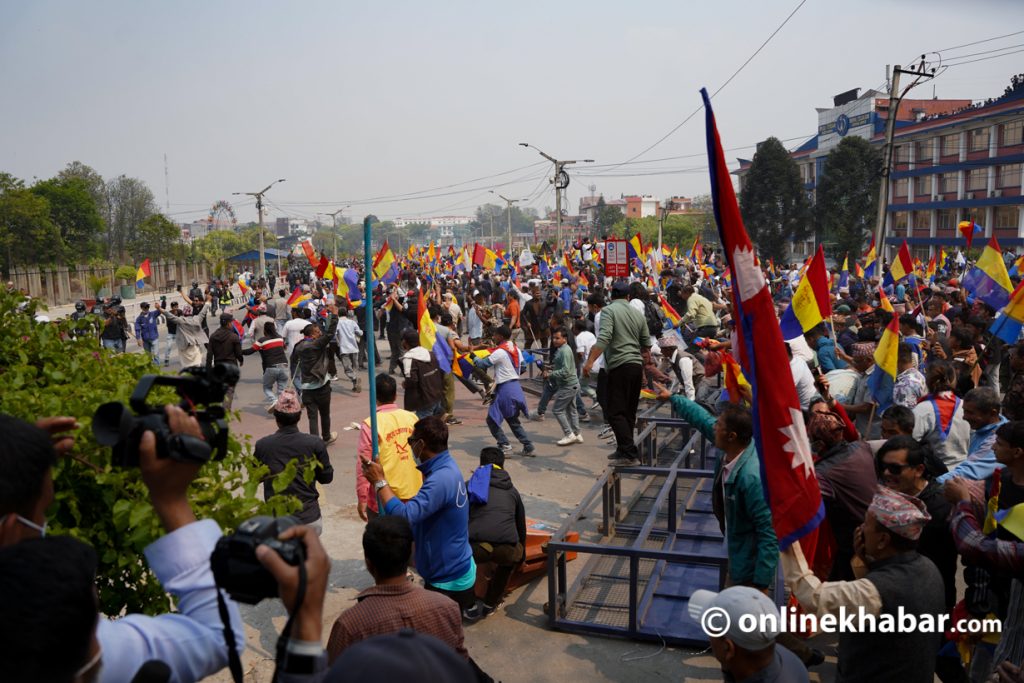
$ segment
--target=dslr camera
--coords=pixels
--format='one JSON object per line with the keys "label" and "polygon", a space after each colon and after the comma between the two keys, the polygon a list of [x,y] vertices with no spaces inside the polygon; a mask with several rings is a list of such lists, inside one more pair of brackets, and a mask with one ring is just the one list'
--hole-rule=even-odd
{"label": "dslr camera", "polygon": [[[145,374],[134,389],[129,401],[131,408],[119,402],[109,402],[100,406],[93,415],[92,430],[98,444],[112,447],[112,466],[126,468],[139,466],[139,444],[143,433],[148,430],[155,433],[157,456],[184,462],[203,463],[211,459],[222,460],[227,452],[228,430],[223,402],[228,388],[235,385],[239,378],[238,366],[218,363],[209,368],[200,366],[186,368],[180,376]],[[189,435],[171,433],[163,406],[147,404],[147,397],[155,386],[172,386],[182,399],[180,406],[198,419],[204,441]]]}
{"label": "dslr camera", "polygon": [[266,598],[278,597],[278,584],[272,575],[264,568],[255,555],[256,546],[264,544],[276,551],[289,565],[298,566],[305,561],[305,546],[299,538],[281,540],[277,538],[283,531],[299,523],[291,516],[276,518],[265,516],[256,516],[240,524],[234,534],[224,536],[218,540],[210,559],[212,569],[217,586],[227,591],[233,600],[249,604],[256,604]]}

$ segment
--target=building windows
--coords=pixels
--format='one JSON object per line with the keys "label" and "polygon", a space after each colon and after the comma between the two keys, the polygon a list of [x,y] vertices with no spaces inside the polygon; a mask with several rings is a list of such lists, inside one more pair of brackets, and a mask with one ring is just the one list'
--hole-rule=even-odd
{"label": "building windows", "polygon": [[941,155],[944,156],[959,155],[960,139],[960,134],[952,134],[941,137]]}
{"label": "building windows", "polygon": [[994,221],[996,229],[1014,229],[1018,228],[1020,219],[1020,207],[1016,206],[997,206],[994,212]]}
{"label": "building windows", "polygon": [[895,181],[894,196],[899,197],[906,197],[908,193],[909,179],[905,178],[900,178]]}
{"label": "building windows", "polygon": [[894,147],[893,156],[894,163],[909,163],[909,146],[905,145],[898,145]]}
{"label": "building windows", "polygon": [[956,210],[952,209],[942,209],[937,211],[937,230],[942,231],[951,231],[955,228],[956,222]]}
{"label": "building windows", "polygon": [[919,141],[914,143],[915,149],[915,157],[916,163],[930,162],[933,157],[933,148],[934,146],[932,140],[927,140],[925,141]]}
{"label": "building windows", "polygon": [[996,187],[1000,188],[1013,187],[1020,187],[1021,181],[1022,163],[1001,165],[997,167],[997,174]]}
{"label": "building windows", "polygon": [[968,133],[969,147],[969,151],[974,152],[988,149],[990,136],[988,127],[984,127],[971,130]]}
{"label": "building windows", "polygon": [[929,231],[931,226],[931,218],[930,211],[914,211],[914,228],[915,232],[922,232]]}
{"label": "building windows", "polygon": [[1011,146],[1022,144],[1022,134],[1024,134],[1024,119],[1010,122],[1000,125],[1000,131],[1001,147]]}
{"label": "building windows", "polygon": [[932,175],[926,175],[924,176],[919,176],[914,179],[915,196],[919,196],[926,195],[930,196],[932,191]]}
{"label": "building windows", "polygon": [[956,174],[939,174],[937,177],[937,183],[938,187],[937,190],[939,194],[954,193],[957,191],[956,184]]}
{"label": "building windows", "polygon": [[965,190],[970,191],[985,190],[987,182],[987,168],[976,168],[968,170],[966,176],[966,185]]}
{"label": "building windows", "polygon": [[909,212],[903,211],[893,212],[893,229],[895,234],[905,234],[908,223],[908,216]]}

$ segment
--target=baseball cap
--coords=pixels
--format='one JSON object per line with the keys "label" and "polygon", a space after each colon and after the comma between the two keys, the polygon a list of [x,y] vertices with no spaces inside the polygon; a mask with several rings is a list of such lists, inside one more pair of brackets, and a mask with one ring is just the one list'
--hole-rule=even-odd
{"label": "baseball cap", "polygon": [[151,308],[149,302],[141,302],[140,304],[140,308],[145,309]]}
{"label": "baseball cap", "polygon": [[[746,586],[732,586],[718,593],[706,590],[697,590],[690,596],[688,609],[690,617],[703,624],[702,619],[709,610],[716,609],[728,617],[727,627],[724,618],[709,625],[727,628],[721,636],[733,641],[737,646],[749,651],[763,650],[773,644],[778,631],[778,622],[779,611],[773,600],[757,589]],[[746,615],[753,615],[755,627],[748,632],[740,628],[740,619]],[[771,614],[776,620],[765,620],[763,624],[761,616]],[[776,630],[763,630],[763,626],[771,626]]]}
{"label": "baseball cap", "polygon": [[221,313],[219,317],[220,322],[222,323],[226,322],[230,322],[234,320],[234,316],[230,313]]}
{"label": "baseball cap", "polygon": [[616,280],[612,285],[611,289],[613,293],[621,295],[628,295],[629,289],[629,285],[626,281],[622,280]]}

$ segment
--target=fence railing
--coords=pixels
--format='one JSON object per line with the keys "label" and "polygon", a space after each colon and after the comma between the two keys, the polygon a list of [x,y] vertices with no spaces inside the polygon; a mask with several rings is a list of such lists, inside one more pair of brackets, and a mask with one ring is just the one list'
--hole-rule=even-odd
{"label": "fence railing", "polygon": [[[80,266],[74,267],[59,266],[51,268],[41,267],[13,268],[8,279],[16,289],[23,289],[32,297],[43,301],[49,306],[59,306],[69,304],[81,299],[95,299],[95,292],[90,289],[89,277],[107,277],[107,282],[99,295],[120,294],[120,282],[114,276],[115,268]],[[164,292],[172,290],[176,284],[188,285],[194,280],[205,282],[210,278],[208,266],[204,263],[190,263],[183,261],[151,261],[151,276],[146,279],[143,293]],[[131,287],[134,295],[135,283],[133,279],[125,284]]]}

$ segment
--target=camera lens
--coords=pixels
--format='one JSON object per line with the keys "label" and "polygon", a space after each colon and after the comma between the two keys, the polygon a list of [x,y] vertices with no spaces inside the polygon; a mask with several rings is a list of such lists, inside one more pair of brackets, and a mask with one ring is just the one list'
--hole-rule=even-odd
{"label": "camera lens", "polygon": [[117,402],[109,402],[99,406],[93,417],[92,424],[92,430],[97,442],[104,446],[116,446],[124,436],[130,433],[135,418],[124,404]]}

